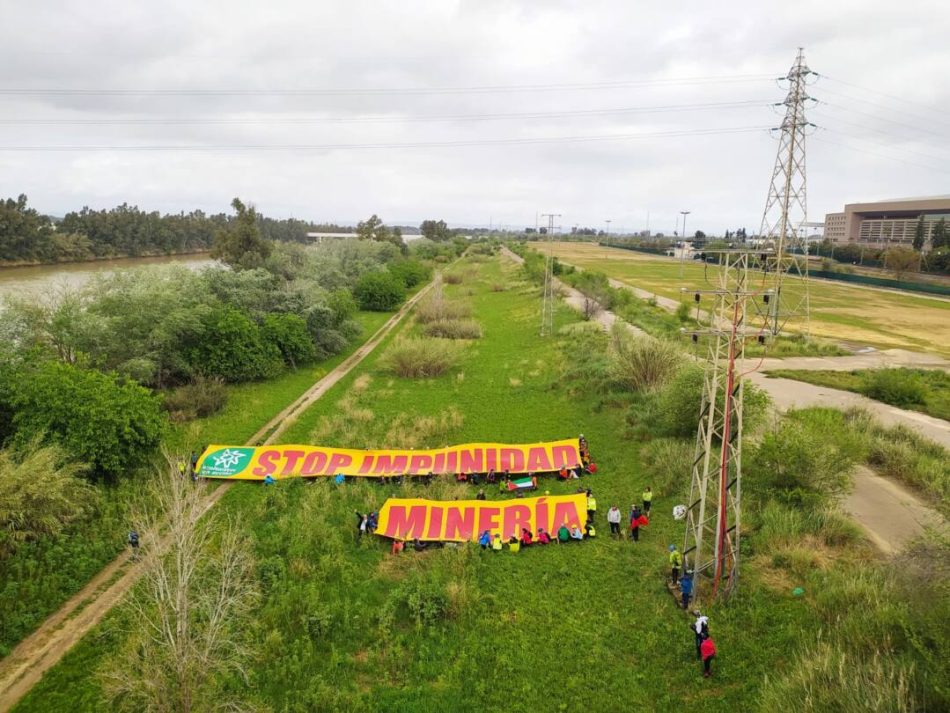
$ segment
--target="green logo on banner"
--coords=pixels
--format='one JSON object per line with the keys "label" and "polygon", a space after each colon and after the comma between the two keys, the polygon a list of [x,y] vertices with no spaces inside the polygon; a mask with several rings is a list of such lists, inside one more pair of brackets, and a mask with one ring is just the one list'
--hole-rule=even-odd
{"label": "green logo on banner", "polygon": [[207,477],[224,477],[236,475],[245,469],[250,462],[254,452],[254,448],[225,448],[216,451],[208,455],[201,466],[200,475]]}

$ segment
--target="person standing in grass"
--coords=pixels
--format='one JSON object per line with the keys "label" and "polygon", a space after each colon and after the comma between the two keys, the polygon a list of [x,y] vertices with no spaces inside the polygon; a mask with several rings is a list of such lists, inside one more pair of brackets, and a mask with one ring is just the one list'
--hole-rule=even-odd
{"label": "person standing in grass", "polygon": [[368,520],[368,516],[359,512],[360,511],[354,511],[357,519],[357,539],[359,540],[366,533]]}
{"label": "person standing in grass", "polygon": [[688,609],[689,602],[692,596],[693,586],[692,572],[688,570],[685,570],[680,580],[680,588],[682,599],[682,605],[684,610]]}
{"label": "person standing in grass", "polygon": [[617,506],[613,504],[608,511],[607,516],[607,520],[610,527],[611,536],[619,536],[620,532],[621,512]]}
{"label": "person standing in grass", "polygon": [[596,515],[597,505],[596,498],[594,497],[591,489],[587,489],[586,493],[587,499],[587,518],[589,522],[593,522]]}
{"label": "person standing in grass", "polygon": [[639,541],[639,532],[641,512],[636,504],[631,505],[630,519],[629,524],[632,541],[637,542]]}
{"label": "person standing in grass", "polygon": [[702,615],[699,609],[694,609],[692,613],[696,618],[691,627],[695,637],[695,642],[697,657],[702,660],[701,647],[704,637],[709,635],[708,617]]}
{"label": "person standing in grass", "polygon": [[643,503],[643,514],[649,515],[651,510],[653,494],[651,489],[648,485],[642,495]]}
{"label": "person standing in grass", "polygon": [[669,558],[671,569],[671,580],[674,585],[678,584],[679,580],[679,573],[682,566],[682,556],[675,544],[670,544],[668,549],[670,553]]}
{"label": "person standing in grass", "polygon": [[716,654],[716,648],[714,642],[708,634],[704,634],[700,648],[702,661],[703,661],[703,675],[706,679],[711,676],[711,663]]}

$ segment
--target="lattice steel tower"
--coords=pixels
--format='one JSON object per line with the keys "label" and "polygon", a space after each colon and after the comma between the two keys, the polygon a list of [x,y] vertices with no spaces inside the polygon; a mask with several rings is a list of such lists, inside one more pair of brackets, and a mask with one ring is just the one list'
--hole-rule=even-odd
{"label": "lattice steel tower", "polygon": [[542,217],[548,217],[548,222],[546,239],[547,245],[543,289],[540,337],[553,335],[553,318],[555,305],[553,267],[553,252],[552,248],[555,230],[559,230],[560,225],[555,225],[555,219],[560,218],[562,214],[542,214]]}
{"label": "lattice steel tower", "polygon": [[814,127],[807,119],[805,113],[806,103],[812,99],[807,92],[810,77],[818,77],[806,64],[803,49],[799,48],[795,62],[783,80],[789,83],[788,93],[784,101],[775,106],[785,106],[785,115],[780,127],[774,130],[780,132],[779,145],[759,235],[772,243],[772,249],[759,255],[759,267],[764,270],[774,294],[768,306],[769,318],[769,331],[776,336],[792,321],[796,322],[796,330],[807,335],[809,328],[809,298],[806,236],[802,233],[807,217],[806,142],[807,129]]}

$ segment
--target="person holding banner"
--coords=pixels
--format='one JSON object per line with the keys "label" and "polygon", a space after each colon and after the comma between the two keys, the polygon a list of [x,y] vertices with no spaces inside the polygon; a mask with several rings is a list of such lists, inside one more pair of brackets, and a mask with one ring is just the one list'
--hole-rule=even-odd
{"label": "person holding banner", "polygon": [[533,544],[533,537],[531,532],[526,528],[522,528],[521,538],[520,538],[522,546],[527,547]]}
{"label": "person holding banner", "polygon": [[582,541],[584,536],[577,523],[574,523],[571,528],[570,533],[571,540]]}
{"label": "person holding banner", "polygon": [[587,517],[589,522],[593,522],[595,518],[597,507],[597,503],[591,489],[587,489],[586,493],[587,499]]}
{"label": "person holding banner", "polygon": [[571,535],[570,531],[565,524],[562,524],[558,530],[557,537],[559,544],[564,544],[569,542]]}
{"label": "person holding banner", "polygon": [[540,544],[549,544],[552,542],[551,538],[544,528],[539,528],[537,538],[537,542]]}
{"label": "person holding banner", "polygon": [[501,535],[496,533],[492,541],[492,550],[495,552],[502,552],[502,542]]}
{"label": "person holding banner", "polygon": [[482,550],[487,550],[491,543],[491,536],[489,530],[484,530],[479,537],[478,542]]}

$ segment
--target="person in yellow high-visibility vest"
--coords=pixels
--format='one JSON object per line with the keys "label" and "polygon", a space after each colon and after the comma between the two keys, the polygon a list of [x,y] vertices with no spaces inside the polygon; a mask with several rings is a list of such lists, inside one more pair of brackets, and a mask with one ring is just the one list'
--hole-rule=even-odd
{"label": "person in yellow high-visibility vest", "polygon": [[642,495],[643,503],[643,514],[649,516],[650,513],[653,495],[651,488],[648,485]]}
{"label": "person in yellow high-visibility vest", "polygon": [[671,569],[671,576],[673,584],[676,585],[679,581],[679,573],[682,566],[682,556],[675,544],[670,544],[668,549],[670,553],[669,558]]}
{"label": "person in yellow high-visibility vest", "polygon": [[592,490],[588,489],[587,492],[587,518],[589,522],[593,522],[595,518],[597,507],[597,503],[595,498],[592,493]]}

